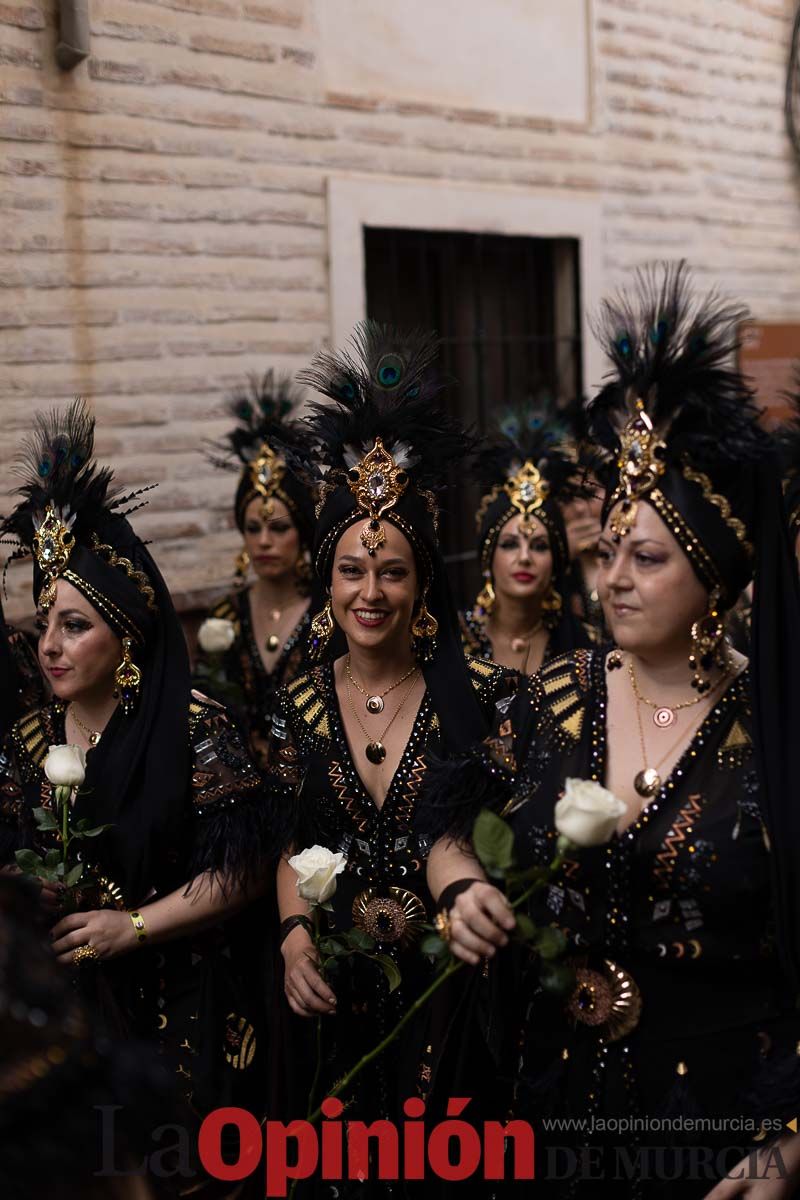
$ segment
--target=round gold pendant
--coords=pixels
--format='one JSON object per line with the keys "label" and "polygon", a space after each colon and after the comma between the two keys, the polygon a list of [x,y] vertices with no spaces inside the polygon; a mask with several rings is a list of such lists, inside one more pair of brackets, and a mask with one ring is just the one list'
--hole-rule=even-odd
{"label": "round gold pendant", "polygon": [[366,747],[365,753],[368,761],[374,765],[380,765],[384,760],[386,756],[386,749],[380,741],[369,742]]}
{"label": "round gold pendant", "polygon": [[369,713],[373,715],[380,714],[384,709],[384,702],[381,696],[377,695],[370,695],[366,701],[366,708]]}
{"label": "round gold pendant", "polygon": [[280,641],[277,635],[272,634],[267,638],[266,647],[267,651],[272,652],[276,651],[279,647]]}
{"label": "round gold pendant", "polygon": [[511,640],[511,650],[515,653],[522,653],[526,648],[526,643],[524,639],[516,637]]}
{"label": "round gold pendant", "polygon": [[645,768],[636,775],[634,781],[634,788],[639,795],[645,798],[651,798],[657,794],[661,789],[661,779],[657,771],[653,768]]}
{"label": "round gold pendant", "polygon": [[653,717],[654,724],[659,728],[664,729],[673,725],[676,720],[676,713],[670,708],[666,707],[662,707],[655,710]]}

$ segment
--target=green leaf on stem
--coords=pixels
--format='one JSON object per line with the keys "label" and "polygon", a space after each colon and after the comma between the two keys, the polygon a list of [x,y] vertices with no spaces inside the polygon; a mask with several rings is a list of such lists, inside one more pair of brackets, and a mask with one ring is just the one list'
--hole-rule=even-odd
{"label": "green leaf on stem", "polygon": [[509,885],[509,891],[519,885],[529,885],[533,883],[539,883],[543,885],[549,881],[551,873],[548,869],[540,866],[533,866],[523,870],[513,870],[508,873],[507,877],[507,881]]}
{"label": "green leaf on stem", "polygon": [[438,934],[432,933],[424,937],[420,945],[421,953],[430,957],[439,958],[449,953],[449,950],[447,945]]}
{"label": "green leaf on stem", "polygon": [[39,870],[44,867],[44,862],[42,858],[33,851],[29,849],[15,851],[15,859],[17,864],[23,872],[31,874],[38,874]]}
{"label": "green leaf on stem", "polygon": [[519,912],[516,916],[516,931],[520,938],[524,940],[533,940],[537,934],[537,927],[528,915]]}
{"label": "green leaf on stem", "polygon": [[562,963],[544,962],[540,972],[540,978],[542,986],[546,991],[556,995],[564,995],[574,989],[576,978],[574,970]]}
{"label": "green leaf on stem", "polygon": [[390,956],[382,954],[364,954],[364,956],[371,959],[379,965],[384,972],[389,985],[389,990],[391,994],[401,983],[401,974],[397,965]]}
{"label": "green leaf on stem", "polygon": [[60,862],[61,856],[61,851],[56,848],[47,851],[44,858],[45,865],[49,868],[56,868]]}
{"label": "green leaf on stem", "polygon": [[[98,836],[107,830],[113,827],[112,824],[106,824],[96,827],[79,829],[79,832],[75,832],[72,836],[79,839],[88,838],[93,838]],[[86,821],[82,821],[79,825],[85,825]]]}
{"label": "green leaf on stem", "polygon": [[476,855],[489,875],[502,878],[513,865],[514,834],[509,825],[495,814],[484,808],[479,814],[473,827],[473,844]]}
{"label": "green leaf on stem", "polygon": [[559,958],[565,951],[567,947],[567,940],[564,934],[558,929],[550,925],[536,931],[535,940],[535,947],[543,960],[550,961]]}
{"label": "green leaf on stem", "polygon": [[41,831],[49,831],[58,830],[60,827],[52,811],[43,807],[39,807],[32,810],[37,829]]}
{"label": "green leaf on stem", "polygon": [[71,868],[64,878],[64,882],[66,886],[72,888],[76,886],[81,878],[84,866],[82,863],[78,863],[77,865]]}
{"label": "green leaf on stem", "polygon": [[338,937],[332,936],[327,936],[319,940],[319,949],[322,954],[329,957],[343,957],[351,952],[348,946],[344,944]]}
{"label": "green leaf on stem", "polygon": [[369,951],[373,950],[376,944],[375,939],[363,930],[357,927],[353,927],[346,933],[343,936],[345,942],[354,949],[360,951]]}

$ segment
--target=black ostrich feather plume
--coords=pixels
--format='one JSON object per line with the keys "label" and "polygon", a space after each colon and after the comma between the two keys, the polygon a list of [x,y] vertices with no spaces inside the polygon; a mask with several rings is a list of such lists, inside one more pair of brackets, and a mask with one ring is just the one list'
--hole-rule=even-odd
{"label": "black ostrich feather plume", "polygon": [[763,455],[765,437],[759,426],[753,391],[734,363],[741,325],[748,317],[747,310],[713,291],[701,297],[693,295],[687,264],[683,262],[655,264],[637,271],[631,292],[604,302],[593,329],[613,366],[611,377],[588,409],[595,438],[608,449],[616,449],[619,433],[636,411],[637,402],[641,402],[659,437],[669,439],[670,455],[687,454],[705,464],[752,461]]}
{"label": "black ostrich feather plume", "polygon": [[278,375],[270,368],[260,377],[253,373],[248,378],[247,384],[241,385],[232,391],[226,400],[225,410],[236,423],[219,445],[214,443],[207,447],[208,458],[214,465],[229,470],[238,471],[254,459],[264,441],[278,451],[284,446],[302,450],[308,442],[297,422],[290,419],[301,403],[301,394],[288,374]]}
{"label": "black ostrich feather plume", "polygon": [[473,466],[474,477],[485,494],[504,482],[521,468],[525,461],[530,461],[540,472],[549,485],[549,495],[555,499],[565,499],[581,493],[582,488],[576,477],[576,464],[568,443],[568,428],[558,414],[537,406],[519,404],[508,408],[496,419],[497,430],[486,442],[475,456]]}
{"label": "black ostrich feather plume", "polygon": [[419,330],[403,331],[368,320],[356,325],[349,348],[338,353],[322,352],[296,378],[336,402],[332,405],[313,401],[306,425],[316,444],[323,469],[347,470],[364,456],[379,436],[399,466],[404,466],[419,487],[434,488],[441,485],[449,465],[469,451],[473,441],[455,420],[439,407],[438,401],[444,382],[435,367],[439,340],[432,334]]}
{"label": "black ostrich feather plume", "polygon": [[800,473],[800,364],[794,368],[794,380],[792,389],[784,394],[783,398],[787,401],[791,411],[790,418],[775,429],[774,434],[784,472],[795,474]]}
{"label": "black ostrich feather plume", "polygon": [[73,532],[79,541],[82,535],[97,531],[113,511],[123,516],[122,506],[142,494],[148,488],[123,496],[111,490],[113,475],[110,469],[98,467],[93,458],[95,419],[82,399],[77,399],[65,410],[54,410],[36,416],[33,430],[24,441],[12,471],[22,482],[16,493],[21,499],[14,511],[2,521],[0,532],[15,538],[27,549],[31,546],[35,529],[35,520],[51,502],[59,510],[74,517]]}

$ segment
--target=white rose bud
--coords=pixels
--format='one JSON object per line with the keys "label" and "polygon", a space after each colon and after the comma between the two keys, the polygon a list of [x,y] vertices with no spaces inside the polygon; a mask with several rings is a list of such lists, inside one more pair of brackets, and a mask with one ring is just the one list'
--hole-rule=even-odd
{"label": "white rose bud", "polygon": [[322,905],[334,895],[337,886],[336,877],[345,869],[346,859],[342,852],[334,853],[322,846],[314,845],[289,859],[289,864],[297,875],[297,887],[298,895],[312,904]]}
{"label": "white rose bud", "polygon": [[626,806],[622,801],[596,781],[576,779],[566,779],[564,794],[555,805],[555,825],[559,833],[577,846],[586,848],[603,844],[609,841],[613,835],[620,817],[626,812]]}
{"label": "white rose bud", "polygon": [[198,632],[198,643],[203,651],[210,654],[219,653],[225,653],[232,645],[236,637],[234,623],[228,619],[220,618],[207,618],[202,624]]}
{"label": "white rose bud", "polygon": [[85,780],[86,758],[84,750],[76,745],[63,744],[50,746],[44,764],[44,772],[50,783],[58,787],[79,787]]}

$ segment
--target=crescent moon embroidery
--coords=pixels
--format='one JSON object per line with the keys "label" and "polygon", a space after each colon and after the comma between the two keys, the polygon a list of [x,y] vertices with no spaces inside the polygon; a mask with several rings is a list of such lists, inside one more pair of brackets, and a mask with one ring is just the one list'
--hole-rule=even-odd
{"label": "crescent moon embroidery", "polygon": [[667,948],[664,943],[660,943],[656,946],[660,957],[665,957],[667,952]]}
{"label": "crescent moon embroidery", "polygon": [[692,958],[696,959],[700,957],[702,953],[702,944],[696,939],[689,939],[688,945],[692,951]]}
{"label": "crescent moon embroidery", "polygon": [[399,873],[401,877],[405,877],[408,873],[408,866],[403,865],[399,867]]}
{"label": "crescent moon embroidery", "polygon": [[679,942],[673,942],[672,945],[676,951],[676,957],[681,960],[685,954],[685,947],[683,943]]}
{"label": "crescent moon embroidery", "polygon": [[167,1017],[163,1012],[158,1015],[158,1029],[163,1030],[167,1025]]}

